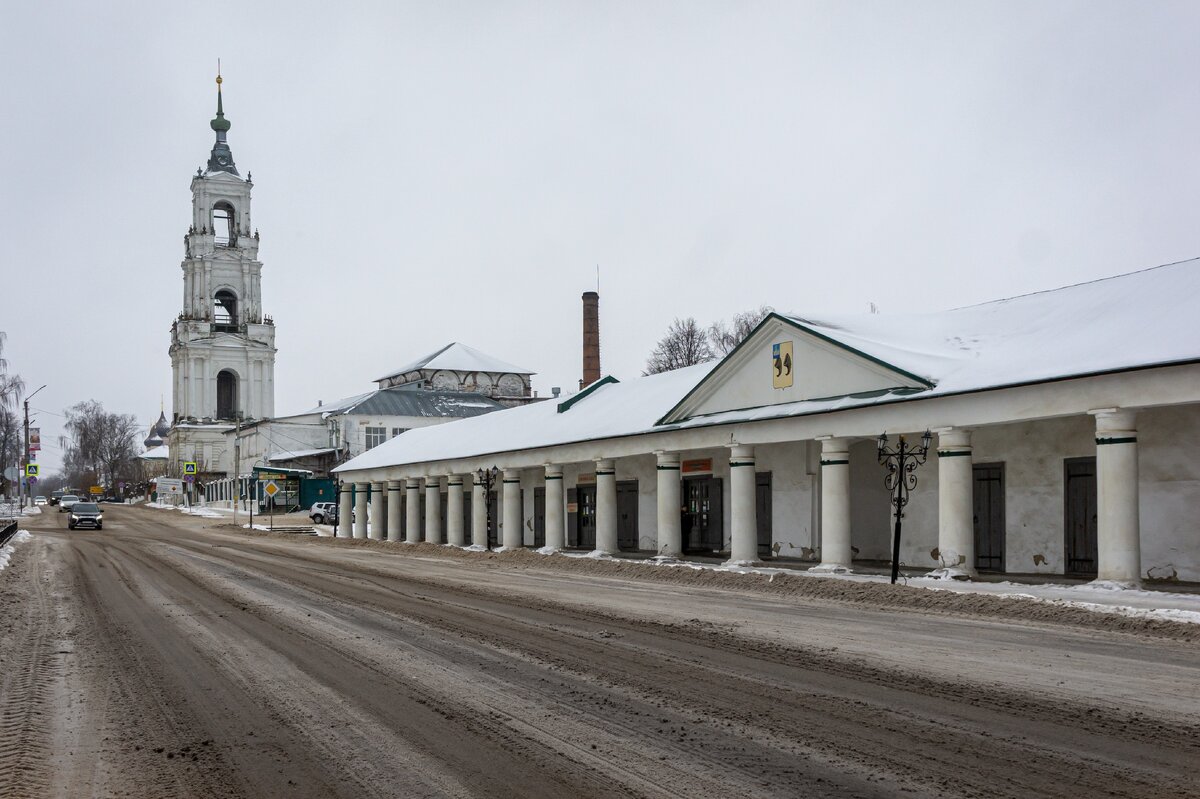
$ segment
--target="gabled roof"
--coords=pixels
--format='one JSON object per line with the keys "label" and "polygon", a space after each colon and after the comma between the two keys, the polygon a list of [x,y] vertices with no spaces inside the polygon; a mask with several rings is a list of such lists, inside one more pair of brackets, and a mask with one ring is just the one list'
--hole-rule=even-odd
{"label": "gabled roof", "polygon": [[601,385],[560,414],[558,403],[537,403],[447,425],[411,430],[347,462],[337,472],[480,456],[675,429],[824,413],[872,405],[1200,361],[1200,258],[1106,279],[943,312],[906,315],[829,316],[797,313],[778,315],[780,319],[903,374],[918,377],[924,386],[898,386],[894,389],[729,410],[690,418],[671,419],[670,412],[707,380],[719,378],[721,360],[662,374]]}
{"label": "gabled roof", "polygon": [[418,359],[377,379],[381,381],[411,372],[423,370],[443,370],[473,372],[509,373],[521,375],[532,375],[536,372],[500,360],[461,343],[454,342],[422,358]]}

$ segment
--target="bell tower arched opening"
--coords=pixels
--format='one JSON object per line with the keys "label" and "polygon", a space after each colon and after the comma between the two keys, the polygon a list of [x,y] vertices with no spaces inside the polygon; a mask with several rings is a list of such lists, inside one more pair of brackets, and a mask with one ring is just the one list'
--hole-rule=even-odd
{"label": "bell tower arched opening", "polygon": [[226,201],[220,201],[214,204],[212,212],[212,223],[211,228],[214,235],[214,244],[218,247],[236,247],[236,217],[233,205]]}
{"label": "bell tower arched opening", "polygon": [[238,392],[237,388],[238,380],[237,375],[229,370],[221,370],[217,376],[217,418],[224,420],[237,418],[237,396]]}
{"label": "bell tower arched opening", "polygon": [[215,330],[226,332],[237,332],[239,324],[238,303],[236,295],[228,289],[221,289],[215,293],[213,304],[213,321]]}

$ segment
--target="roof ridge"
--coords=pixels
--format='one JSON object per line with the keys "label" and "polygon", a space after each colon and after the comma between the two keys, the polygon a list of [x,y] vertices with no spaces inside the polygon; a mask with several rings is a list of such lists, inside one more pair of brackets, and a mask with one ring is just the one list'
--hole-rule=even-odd
{"label": "roof ridge", "polygon": [[947,311],[955,311],[975,308],[998,303],[1085,286],[1140,274],[1182,264],[1200,261],[1200,256],[1181,260],[1121,273],[1051,288],[1028,292],[1007,297],[988,300],[982,302],[945,309]]}

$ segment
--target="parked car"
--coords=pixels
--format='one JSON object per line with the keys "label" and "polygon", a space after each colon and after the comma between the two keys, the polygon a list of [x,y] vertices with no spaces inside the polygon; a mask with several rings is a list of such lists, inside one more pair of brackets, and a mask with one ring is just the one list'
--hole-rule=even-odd
{"label": "parked car", "polygon": [[[75,502],[71,508],[68,523],[69,530],[79,527],[93,527],[98,530],[102,529],[103,516],[98,504],[91,502]],[[68,497],[63,497],[64,503]]]}
{"label": "parked car", "polygon": [[59,506],[60,512],[70,511],[71,507],[80,502],[81,498],[75,495],[68,494],[60,497]]}
{"label": "parked car", "polygon": [[46,497],[42,495],[39,495],[34,498],[33,504],[36,506],[43,506],[47,505],[47,501]]}
{"label": "parked car", "polygon": [[333,523],[338,514],[338,507],[337,503],[327,502],[318,502],[311,507],[309,515],[314,524],[318,524]]}

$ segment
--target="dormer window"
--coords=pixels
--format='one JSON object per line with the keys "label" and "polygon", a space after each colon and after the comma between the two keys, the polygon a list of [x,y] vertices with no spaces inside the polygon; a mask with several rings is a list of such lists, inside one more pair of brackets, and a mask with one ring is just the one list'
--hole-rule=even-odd
{"label": "dormer window", "polygon": [[221,201],[214,205],[212,213],[212,224],[211,228],[214,234],[214,244],[219,247],[231,247],[236,246],[235,212],[233,206],[229,202]]}

